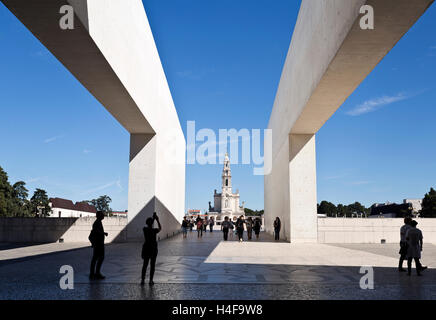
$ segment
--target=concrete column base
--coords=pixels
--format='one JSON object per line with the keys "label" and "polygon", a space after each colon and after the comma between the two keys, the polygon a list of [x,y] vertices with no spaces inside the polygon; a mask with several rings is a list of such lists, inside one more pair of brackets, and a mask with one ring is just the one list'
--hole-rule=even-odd
{"label": "concrete column base", "polygon": [[316,176],[316,164],[315,135],[309,134],[291,134],[289,137],[289,179],[290,223],[290,241],[299,243],[304,242],[313,243],[317,242],[317,199]]}
{"label": "concrete column base", "polygon": [[[159,190],[159,185],[166,183],[164,174],[158,174],[162,169],[171,172],[171,166],[158,156],[158,136],[154,134],[131,134],[130,145],[129,187],[128,204],[128,212],[127,241],[143,241],[143,229],[147,218],[152,216],[155,211],[158,215],[163,228],[159,236],[160,239],[168,238],[176,234],[180,229],[180,217],[183,212],[174,212],[165,206],[163,202],[165,200],[159,198],[159,191],[161,191],[161,196],[176,197],[176,192],[171,195],[172,189],[169,185],[165,190]],[[173,188],[178,186],[176,181],[173,181]],[[160,163],[157,162],[160,158]]]}

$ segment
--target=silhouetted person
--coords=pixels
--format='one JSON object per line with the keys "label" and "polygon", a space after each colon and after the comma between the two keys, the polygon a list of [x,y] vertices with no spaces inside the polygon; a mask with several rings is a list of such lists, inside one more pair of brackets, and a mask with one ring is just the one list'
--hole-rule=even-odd
{"label": "silhouetted person", "polygon": [[406,239],[406,235],[407,231],[411,228],[411,224],[412,220],[410,217],[406,217],[405,219],[404,217],[404,224],[400,229],[400,248],[399,252],[400,256],[398,269],[401,273],[406,271],[403,267],[403,261],[407,259],[408,244]]}
{"label": "silhouetted person", "polygon": [[273,224],[274,230],[275,239],[277,242],[280,238],[281,222],[279,217],[276,217],[276,218]]}
{"label": "silhouetted person", "polygon": [[406,239],[408,244],[407,259],[408,269],[408,273],[409,277],[411,274],[412,258],[415,262],[415,264],[418,277],[421,275],[421,271],[427,269],[427,267],[423,267],[420,262],[422,248],[423,246],[423,238],[421,230],[416,227],[418,223],[414,219],[411,223],[411,228],[407,230],[406,235]]}
{"label": "silhouetted person", "polygon": [[221,229],[223,233],[224,242],[228,240],[228,236],[231,223],[229,222],[229,218],[227,217],[226,216],[222,224],[221,225]]}
{"label": "silhouetted person", "polygon": [[182,228],[183,238],[186,238],[187,236],[187,232],[189,225],[189,220],[188,222],[187,217],[184,217],[183,221],[182,222]]}
{"label": "silhouetted person", "polygon": [[239,242],[242,242],[243,240],[244,224],[245,222],[242,215],[237,219],[236,224],[236,229],[238,236]]}
{"label": "silhouetted person", "polygon": [[261,222],[259,218],[258,218],[256,219],[255,220],[254,227],[253,227],[256,237],[256,239],[259,239],[259,236],[261,228]]}
{"label": "silhouetted person", "polygon": [[[141,277],[141,285],[144,285],[146,272],[150,260],[150,273],[149,284],[150,286],[154,285],[153,279],[155,270],[155,266],[158,253],[157,235],[162,229],[159,219],[155,211],[152,218],[147,218],[146,225],[143,229],[144,237],[144,242],[142,250],[143,265]],[[158,225],[158,229],[152,227],[155,220]]]}
{"label": "silhouetted person", "polygon": [[209,224],[210,232],[213,232],[214,225],[215,225],[214,219],[212,216],[209,221]]}
{"label": "silhouetted person", "polygon": [[101,211],[97,211],[96,216],[96,220],[93,224],[91,233],[89,237],[93,248],[93,254],[91,262],[90,271],[90,276],[89,274],[90,279],[96,279],[98,280],[106,278],[101,274],[101,267],[104,260],[105,252],[104,244],[105,236],[108,236],[108,233],[104,232],[104,227],[103,229],[102,221],[104,218],[104,213]]}
{"label": "silhouetted person", "polygon": [[253,239],[252,238],[253,225],[253,221],[251,217],[249,217],[246,221],[247,238],[249,240]]}

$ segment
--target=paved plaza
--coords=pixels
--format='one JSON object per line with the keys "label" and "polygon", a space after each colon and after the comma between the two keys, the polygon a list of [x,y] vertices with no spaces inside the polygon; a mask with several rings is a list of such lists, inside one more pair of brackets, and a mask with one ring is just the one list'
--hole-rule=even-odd
{"label": "paved plaza", "polygon": [[[154,287],[139,286],[142,263],[140,256],[142,243],[119,243],[106,245],[106,259],[101,271],[108,277],[102,281],[89,281],[88,276],[89,262],[92,250],[87,243],[70,244],[66,243],[32,245],[0,244],[0,299],[215,299],[436,299],[436,245],[424,244],[423,263],[429,266],[422,277],[417,277],[415,271],[411,277],[397,271],[398,246],[391,244],[358,244],[354,245],[294,244],[273,241],[269,235],[262,233],[259,241],[236,242],[236,235],[227,242],[221,241],[221,231],[208,232],[198,240],[195,230],[184,240],[181,235],[160,242]],[[62,265],[71,265],[74,269],[75,290],[61,290],[59,286],[59,270]],[[362,290],[359,285],[362,276],[359,272],[361,266],[374,266],[374,290]]]}

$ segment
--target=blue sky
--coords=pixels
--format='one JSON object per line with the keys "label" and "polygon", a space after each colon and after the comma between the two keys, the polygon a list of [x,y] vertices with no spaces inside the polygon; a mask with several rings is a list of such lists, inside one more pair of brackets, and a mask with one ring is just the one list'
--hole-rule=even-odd
{"label": "blue sky", "polygon": [[[129,135],[112,117],[27,30],[4,6],[0,3],[0,111],[0,164],[9,174],[11,181],[24,180],[32,192],[37,186],[46,189],[50,195],[79,201],[107,194],[113,199],[112,207],[117,210],[127,210]],[[436,125],[436,84],[434,78],[436,71],[436,7],[434,4],[317,134],[318,199],[344,203],[359,201],[365,204],[421,197],[436,182]],[[266,128],[299,8],[299,1],[279,0],[231,0],[143,0],[181,123],[186,134],[186,121],[195,120],[197,129],[244,128]],[[188,165],[186,173],[186,208],[206,209],[215,189],[220,187],[221,165]],[[232,165],[233,187],[238,189],[248,208],[263,209],[263,176],[253,176],[251,165]]]}

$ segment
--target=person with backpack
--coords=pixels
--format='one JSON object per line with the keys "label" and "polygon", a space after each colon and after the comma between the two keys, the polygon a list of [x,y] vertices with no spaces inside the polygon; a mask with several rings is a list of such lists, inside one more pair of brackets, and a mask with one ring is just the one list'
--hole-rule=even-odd
{"label": "person with backpack", "polygon": [[[155,271],[156,259],[157,259],[158,251],[157,235],[162,229],[159,219],[155,211],[152,218],[147,218],[146,225],[143,229],[144,237],[144,243],[142,249],[141,256],[143,260],[143,264],[141,276],[141,285],[144,285],[145,281],[145,276],[149,261],[150,263],[150,267],[149,284],[150,286],[154,285],[153,279]],[[158,228],[153,228],[154,221],[156,221],[158,225]]]}
{"label": "person with backpack", "polygon": [[239,242],[241,242],[243,241],[243,237],[244,227],[245,222],[242,215],[237,219],[236,224],[236,229],[238,236]]}
{"label": "person with backpack", "polygon": [[189,225],[189,223],[186,216],[185,216],[182,222],[182,230],[183,238],[187,238],[187,232]]}
{"label": "person with backpack", "polygon": [[91,232],[88,238],[90,241],[93,248],[93,254],[91,262],[89,279],[94,280],[101,280],[106,278],[101,273],[101,267],[104,260],[105,254],[104,239],[109,234],[105,232],[102,223],[103,218],[104,220],[104,215],[103,211],[97,211],[96,216],[96,220],[93,224]]}

